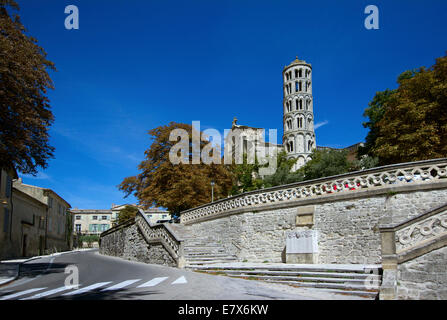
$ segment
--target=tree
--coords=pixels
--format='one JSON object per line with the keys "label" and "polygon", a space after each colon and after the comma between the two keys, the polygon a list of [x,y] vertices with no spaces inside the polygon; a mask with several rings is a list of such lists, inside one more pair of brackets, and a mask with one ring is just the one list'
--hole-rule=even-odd
{"label": "tree", "polygon": [[424,67],[417,70],[407,71],[401,74],[398,79],[399,87],[389,95],[383,105],[383,116],[375,123],[376,137],[370,152],[378,158],[381,165],[404,162],[438,158],[447,156],[447,56],[436,59],[435,65],[428,69]]}
{"label": "tree", "polygon": [[43,48],[37,45],[37,40],[27,35],[26,31],[17,14],[10,16],[6,8],[20,9],[14,0],[0,0],[0,133],[0,166],[7,168],[13,167],[18,171],[24,173],[37,174],[37,167],[46,168],[48,164],[48,160],[53,157],[54,148],[49,145],[49,126],[54,122],[54,117],[50,109],[49,100],[46,96],[47,89],[53,89],[53,84],[48,74],[47,69],[55,70],[54,64],[46,58],[46,53]]}
{"label": "tree", "polygon": [[[214,192],[215,199],[226,197],[230,194],[232,183],[231,173],[225,165],[217,164],[191,164],[192,154],[192,125],[171,122],[166,126],[161,126],[149,131],[149,135],[154,139],[149,149],[145,151],[145,160],[137,167],[141,171],[138,175],[125,178],[118,188],[126,193],[126,197],[133,193],[145,208],[156,206],[167,208],[171,213],[176,214],[188,209],[211,202],[211,181],[215,181]],[[169,140],[170,132],[175,129],[183,129],[187,131],[189,136],[189,151],[187,155],[190,164],[172,164],[169,159],[169,150],[178,142]],[[201,141],[201,147],[205,145],[206,141]]]}
{"label": "tree", "polygon": [[365,143],[363,147],[359,147],[358,154],[359,156],[366,155],[373,155],[372,150],[379,134],[379,129],[380,129],[377,125],[382,118],[385,112],[385,104],[389,99],[391,95],[396,91],[387,89],[381,92],[377,92],[372,101],[368,104],[368,108],[365,109],[363,116],[369,118],[368,122],[363,122],[363,127],[370,129],[365,139]]}
{"label": "tree", "polygon": [[116,224],[120,224],[130,219],[135,218],[135,217],[138,212],[138,208],[134,206],[126,205],[123,209],[119,211],[118,215],[118,219],[116,223]]}
{"label": "tree", "polygon": [[257,157],[255,155],[255,163],[249,164],[247,160],[248,157],[246,153],[244,153],[242,159],[242,164],[233,164],[229,167],[232,175],[232,185],[231,194],[234,195],[259,189],[263,187],[263,182],[259,175],[259,165]]}
{"label": "tree", "polygon": [[344,150],[325,149],[321,150],[314,149],[309,157],[313,158],[309,161],[302,167],[298,170],[304,175],[304,180],[308,180],[331,176],[340,174],[348,172],[355,170],[352,163],[348,161],[347,156],[348,152]]}
{"label": "tree", "polygon": [[270,187],[292,183],[301,181],[305,178],[301,171],[291,172],[292,168],[297,160],[293,158],[288,159],[285,150],[279,152],[277,156],[277,168],[276,172],[272,175],[264,177],[264,187]]}

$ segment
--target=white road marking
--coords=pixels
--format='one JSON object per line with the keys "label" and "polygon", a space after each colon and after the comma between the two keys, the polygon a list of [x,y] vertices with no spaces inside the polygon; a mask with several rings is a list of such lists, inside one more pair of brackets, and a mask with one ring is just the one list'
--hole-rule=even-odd
{"label": "white road marking", "polygon": [[104,286],[112,282],[110,282],[110,281],[108,282],[101,282],[88,286],[84,288],[80,289],[70,292],[64,294],[61,296],[66,296],[71,295],[80,294],[93,290],[102,286]]}
{"label": "white road marking", "polygon": [[154,286],[162,282],[168,278],[169,277],[157,277],[145,283],[144,283],[137,287],[138,288],[145,287],[149,287]]}
{"label": "white road marking", "polygon": [[171,283],[172,284],[182,284],[187,283],[187,281],[185,277],[183,276],[179,277],[178,279]]}
{"label": "white road marking", "polygon": [[20,299],[21,300],[25,300],[36,299],[44,297],[58,293],[64,291],[73,289],[74,287],[67,286],[63,286],[63,287],[58,288],[40,293],[26,298]]}
{"label": "white road marking", "polygon": [[6,300],[18,297],[24,295],[34,292],[46,289],[46,287],[42,288],[35,288],[23,291],[13,294],[8,295],[3,297],[0,297],[0,300]]}
{"label": "white road marking", "polygon": [[100,291],[105,291],[118,290],[123,288],[136,282],[142,280],[140,279],[132,279],[134,280],[130,280],[124,281],[113,286],[109,287],[108,287]]}

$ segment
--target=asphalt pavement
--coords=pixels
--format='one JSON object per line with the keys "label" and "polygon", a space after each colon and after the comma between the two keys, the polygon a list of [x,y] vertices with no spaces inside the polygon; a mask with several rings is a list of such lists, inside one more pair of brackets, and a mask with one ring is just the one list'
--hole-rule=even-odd
{"label": "asphalt pavement", "polygon": [[92,250],[74,251],[48,256],[38,257],[21,264],[20,273],[17,279],[5,285],[0,285],[0,300],[33,300],[37,299],[58,300],[204,300],[268,300],[272,299],[305,300],[362,299],[354,297],[326,292],[317,289],[297,288],[284,285],[267,283],[251,280],[237,279],[224,276],[218,276],[199,273],[188,270],[157,265],[147,264],[99,254],[98,249]]}

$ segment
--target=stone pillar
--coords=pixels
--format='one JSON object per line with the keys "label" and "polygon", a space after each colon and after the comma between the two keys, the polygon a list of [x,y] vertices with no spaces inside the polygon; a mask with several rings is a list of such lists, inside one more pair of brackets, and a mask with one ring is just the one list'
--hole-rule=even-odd
{"label": "stone pillar", "polygon": [[394,228],[388,225],[381,225],[379,228],[381,236],[382,265],[383,273],[382,280],[382,284],[380,288],[379,299],[382,300],[395,300],[397,296],[397,257],[396,253],[395,232]]}

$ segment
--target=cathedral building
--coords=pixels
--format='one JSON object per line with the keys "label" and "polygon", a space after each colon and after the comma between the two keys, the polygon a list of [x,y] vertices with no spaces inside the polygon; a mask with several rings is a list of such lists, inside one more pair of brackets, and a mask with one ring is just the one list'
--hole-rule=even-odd
{"label": "cathedral building", "polygon": [[[251,152],[252,148],[268,150],[268,148],[276,148],[278,152],[285,150],[289,158],[294,158],[298,160],[292,170],[295,171],[309,161],[311,152],[316,146],[314,127],[312,85],[312,66],[304,60],[299,60],[297,56],[294,61],[283,69],[283,124],[284,133],[282,138],[283,144],[278,144],[268,143],[264,141],[264,129],[240,125],[239,126],[234,118],[231,132],[236,134],[231,135],[234,142],[236,135],[244,153]],[[267,150],[264,154],[268,154]]]}

